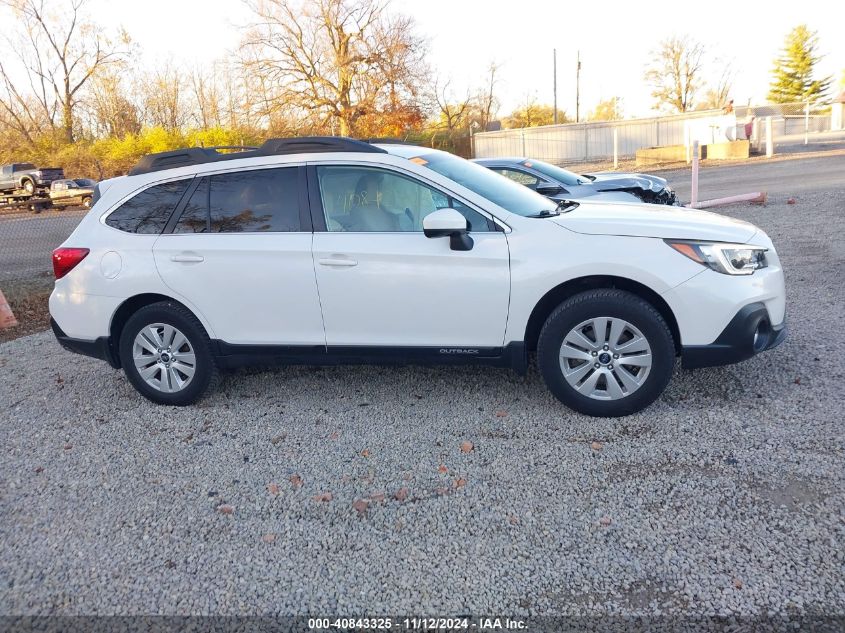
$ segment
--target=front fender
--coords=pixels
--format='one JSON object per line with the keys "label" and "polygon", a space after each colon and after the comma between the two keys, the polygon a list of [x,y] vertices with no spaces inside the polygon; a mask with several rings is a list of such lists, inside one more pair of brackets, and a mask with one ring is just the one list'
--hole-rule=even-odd
{"label": "front fender", "polygon": [[637,282],[660,296],[703,271],[700,265],[678,254],[660,239],[639,237],[602,236],[576,234],[565,230],[561,231],[548,230],[539,235],[533,231],[528,235],[514,233],[508,236],[511,255],[511,301],[505,338],[505,342],[523,341],[532,311],[548,293],[563,284],[588,277],[612,277]]}

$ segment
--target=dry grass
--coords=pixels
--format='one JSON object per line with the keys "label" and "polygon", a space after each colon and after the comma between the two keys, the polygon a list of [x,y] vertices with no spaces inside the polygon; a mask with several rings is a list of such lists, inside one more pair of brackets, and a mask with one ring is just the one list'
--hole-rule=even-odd
{"label": "dry grass", "polygon": [[49,318],[48,301],[52,288],[52,275],[30,279],[14,281],[4,285],[3,292],[18,322],[18,326],[0,330],[0,343],[45,330],[49,327]]}

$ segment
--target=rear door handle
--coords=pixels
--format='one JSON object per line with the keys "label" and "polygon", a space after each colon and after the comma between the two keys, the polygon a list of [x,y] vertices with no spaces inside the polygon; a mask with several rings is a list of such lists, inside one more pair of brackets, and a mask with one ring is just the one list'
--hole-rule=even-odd
{"label": "rear door handle", "polygon": [[357,261],[347,258],[332,257],[330,258],[322,258],[318,260],[319,264],[324,266],[343,267],[351,267],[357,265]]}
{"label": "rear door handle", "polygon": [[204,257],[200,255],[194,254],[183,253],[171,256],[171,261],[175,262],[188,263],[196,263],[204,261]]}

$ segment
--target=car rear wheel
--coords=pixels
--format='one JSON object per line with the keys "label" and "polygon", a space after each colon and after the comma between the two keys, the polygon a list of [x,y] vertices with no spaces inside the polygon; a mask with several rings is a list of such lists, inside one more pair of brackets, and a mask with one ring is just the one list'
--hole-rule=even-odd
{"label": "car rear wheel", "polygon": [[82,199],[82,206],[86,209],[90,209],[92,205],[92,198],[91,196],[87,196]]}
{"label": "car rear wheel", "polygon": [[130,317],[123,329],[120,340],[120,359],[127,377],[134,387],[147,398],[157,403],[178,406],[192,404],[217,386],[219,374],[211,348],[210,340],[202,325],[190,311],[175,302],[160,302],[143,307]]}
{"label": "car rear wheel", "polygon": [[631,293],[615,289],[601,289],[580,293],[563,302],[548,318],[541,332],[538,344],[538,363],[546,384],[555,396],[572,409],[592,416],[611,417],[628,415],[644,409],[661,394],[668,383],[674,366],[675,350],[671,333],[663,317],[647,302]]}

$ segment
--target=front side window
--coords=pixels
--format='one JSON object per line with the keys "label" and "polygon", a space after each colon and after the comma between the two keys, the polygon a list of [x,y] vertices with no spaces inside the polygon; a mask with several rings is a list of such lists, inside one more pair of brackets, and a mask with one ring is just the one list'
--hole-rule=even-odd
{"label": "front side window", "polygon": [[572,186],[576,186],[588,183],[590,181],[572,172],[556,166],[541,161],[533,160],[527,160],[522,164],[539,172],[551,178],[564,185]]}
{"label": "front side window", "polygon": [[161,234],[172,213],[180,201],[190,183],[190,179],[164,183],[147,188],[126,201],[106,218],[105,223],[110,226],[124,232],[142,234]]}
{"label": "front side window", "polygon": [[481,232],[490,230],[488,221],[483,215],[445,194],[415,180],[396,173],[377,168],[345,166],[319,166],[317,172],[321,197],[328,231],[337,232],[422,232],[423,217],[438,209],[454,208],[467,218],[469,231]]}
{"label": "front side window", "polygon": [[244,171],[213,175],[203,179],[188,201],[174,229],[175,233],[198,233],[202,232],[223,233],[246,232],[293,232],[300,231],[298,167]]}

